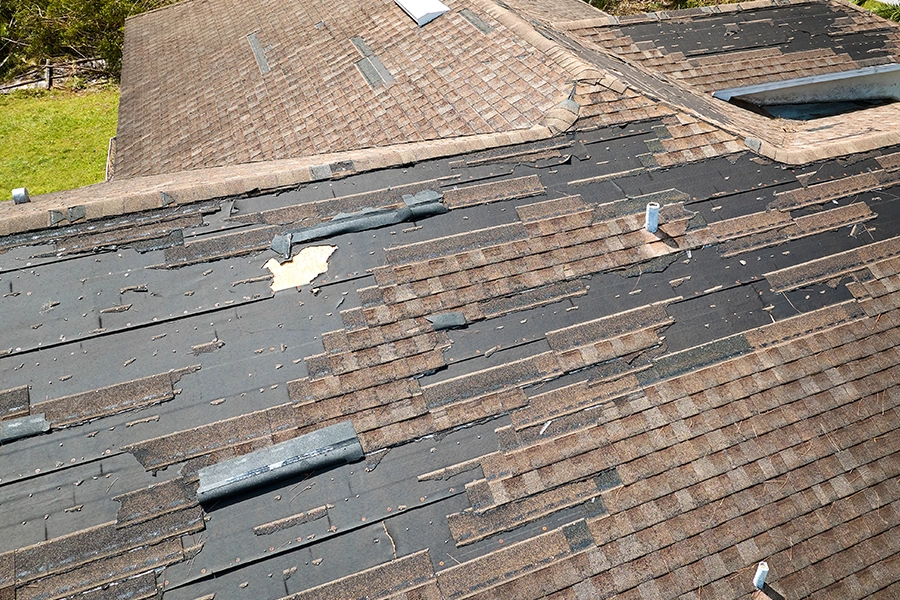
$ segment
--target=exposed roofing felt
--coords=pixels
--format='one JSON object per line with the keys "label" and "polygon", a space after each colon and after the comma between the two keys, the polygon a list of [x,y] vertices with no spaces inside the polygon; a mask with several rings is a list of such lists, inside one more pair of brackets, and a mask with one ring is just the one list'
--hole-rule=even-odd
{"label": "exposed roofing felt", "polygon": [[716,90],[896,63],[900,33],[897,26],[852,5],[839,2],[817,2],[771,3],[749,3],[618,18],[610,17],[556,24],[587,58],[608,69],[624,68],[628,83],[676,106],[685,106],[744,139],[753,150],[781,162],[797,164],[900,142],[895,129],[899,110],[893,104],[869,110],[808,121],[779,122],[709,97]]}
{"label": "exposed roofing felt", "polygon": [[[60,195],[51,209],[34,202],[0,239],[0,423],[40,422],[43,426],[0,445],[0,599],[213,598],[375,599],[550,598],[896,598],[900,589],[900,236],[900,144],[790,167],[752,153],[732,131],[700,113],[706,102],[687,88],[667,89],[638,65],[621,63],[618,75],[577,85],[579,119],[568,133],[447,156],[447,148],[391,168],[364,168],[360,153],[303,166],[305,182],[273,193],[224,194],[221,182],[170,196],[156,178],[142,212],[129,213],[113,185]],[[307,471],[210,502],[198,503],[200,478],[246,458],[259,473],[283,462],[259,461],[281,445],[334,426],[364,459]],[[277,235],[324,230],[330,222],[376,223],[371,217],[439,201],[444,209],[424,217],[289,245],[292,258],[279,267],[302,270],[308,246],[337,247],[312,284],[273,292],[268,261],[285,257],[269,247]],[[606,70],[615,58],[572,38],[564,41]],[[644,208],[649,201],[661,204],[659,232],[644,231]],[[771,568],[764,597],[750,582],[761,559]],[[110,216],[95,214],[87,196],[99,189]],[[27,210],[43,210],[43,226],[31,227]],[[296,455],[328,453],[327,439]]]}
{"label": "exposed roofing felt", "polygon": [[[265,161],[399,143],[520,129],[525,129],[541,121],[545,112],[567,95],[572,87],[566,72],[551,67],[539,52],[485,12],[479,2],[447,2],[452,10],[421,29],[391,0],[329,2],[265,0],[251,3],[222,0],[191,0],[129,19],[127,24],[114,169],[117,179],[241,163]],[[490,27],[481,31],[467,13]]]}
{"label": "exposed roofing felt", "polygon": [[[57,598],[95,589],[91,597],[207,597],[426,597],[673,597],[701,592],[719,598],[748,597],[756,561],[768,559],[772,589],[788,597],[891,597],[896,593],[899,499],[896,277],[898,269],[896,149],[792,170],[745,153],[664,170],[643,168],[634,157],[664,125],[660,121],[571,133],[546,142],[354,176],[285,193],[215,204],[173,241],[161,219],[155,245],[131,243],[129,229],[112,230],[101,239],[64,226],[38,245],[16,245],[0,256],[4,323],[3,406],[21,415],[22,386],[28,385],[28,413],[45,413],[51,433],[3,444],[0,480],[3,509],[0,561],[4,597]],[[275,233],[355,208],[389,206],[418,188],[437,191],[450,211],[425,220],[335,237],[327,273],[303,289],[270,293],[266,243]],[[199,469],[346,420],[357,430],[366,461],[304,475],[207,506],[196,504]],[[651,199],[663,204],[659,234],[643,232],[643,205]],[[429,317],[453,311],[464,313],[467,327],[435,332]]]}

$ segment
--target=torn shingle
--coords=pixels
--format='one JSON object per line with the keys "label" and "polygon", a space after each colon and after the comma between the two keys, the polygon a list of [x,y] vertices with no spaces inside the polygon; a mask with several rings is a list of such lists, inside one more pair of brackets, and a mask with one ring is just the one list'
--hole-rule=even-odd
{"label": "torn shingle", "polygon": [[454,209],[500,201],[535,196],[544,193],[544,188],[537,176],[533,175],[524,177],[463,187],[449,189],[444,192],[444,202],[449,208]]}
{"label": "torn shingle", "polygon": [[30,404],[29,386],[25,385],[2,391],[0,391],[0,420],[18,417],[29,414]]}
{"label": "torn shingle", "polygon": [[168,401],[174,398],[173,382],[172,375],[165,373],[70,396],[49,400],[35,404],[33,408],[44,413],[55,428],[74,425],[104,416]]}

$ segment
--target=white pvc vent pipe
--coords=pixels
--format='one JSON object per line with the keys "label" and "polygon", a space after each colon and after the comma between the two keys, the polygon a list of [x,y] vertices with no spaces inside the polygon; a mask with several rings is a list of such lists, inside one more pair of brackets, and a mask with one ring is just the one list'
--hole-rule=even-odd
{"label": "white pvc vent pipe", "polygon": [[28,203],[30,200],[27,188],[17,188],[12,190],[12,196],[15,204],[19,204]]}
{"label": "white pvc vent pipe", "polygon": [[654,233],[658,230],[659,212],[660,205],[656,202],[649,202],[646,207],[646,212],[645,227],[648,232]]}
{"label": "white pvc vent pipe", "polygon": [[754,577],[753,579],[753,583],[756,588],[762,590],[764,587],[766,578],[769,571],[768,565],[766,561],[759,563]]}

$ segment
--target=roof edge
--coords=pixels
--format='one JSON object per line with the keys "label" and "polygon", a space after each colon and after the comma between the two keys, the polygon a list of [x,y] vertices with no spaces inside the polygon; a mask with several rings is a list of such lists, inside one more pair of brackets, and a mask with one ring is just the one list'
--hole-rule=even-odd
{"label": "roof edge", "polygon": [[792,165],[801,165],[828,159],[875,150],[889,146],[900,144],[900,132],[892,131],[869,132],[850,138],[844,138],[817,144],[815,146],[791,147],[789,137],[783,145],[776,145],[766,141],[751,137],[747,137],[744,142],[746,146],[760,155],[780,163]]}
{"label": "roof edge", "polygon": [[[54,227],[170,206],[279,190],[317,181],[336,179],[357,173],[377,170],[439,158],[547,139],[564,129],[564,120],[545,118],[546,125],[535,125],[527,129],[434,140],[267,162],[258,162],[109,181],[71,190],[33,196],[30,203],[17,205],[12,202],[0,202],[0,236],[30,232]],[[564,100],[555,109],[565,104],[564,110],[571,113],[572,109]]]}

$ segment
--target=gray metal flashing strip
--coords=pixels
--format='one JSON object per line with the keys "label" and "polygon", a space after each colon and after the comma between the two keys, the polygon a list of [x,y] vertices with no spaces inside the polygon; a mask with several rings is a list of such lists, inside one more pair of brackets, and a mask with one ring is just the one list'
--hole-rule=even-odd
{"label": "gray metal flashing strip", "polygon": [[493,28],[480,18],[472,10],[465,8],[459,11],[459,14],[484,34],[490,33],[493,29]]}
{"label": "gray metal flashing strip", "polygon": [[252,33],[247,36],[250,45],[259,67],[261,74],[266,75],[270,70],[270,69],[264,49],[259,40],[256,33]]}
{"label": "gray metal flashing strip", "polygon": [[335,236],[347,233],[355,233],[408,221],[416,220],[446,213],[449,209],[440,202],[441,195],[436,195],[437,200],[429,200],[398,209],[367,209],[354,213],[339,213],[330,221],[309,227],[290,230],[275,236],[270,247],[286,258],[290,258],[289,250],[292,245]]}
{"label": "gray metal flashing strip", "polygon": [[7,443],[11,441],[44,433],[50,429],[50,424],[45,418],[45,414],[42,413],[14,419],[0,421],[0,443]]}
{"label": "gray metal flashing strip", "polygon": [[221,462],[201,469],[199,473],[200,484],[197,494],[199,502],[208,502],[271,483],[300,473],[361,460],[364,454],[352,423],[345,421],[269,447],[264,448],[239,457]]}
{"label": "gray metal flashing strip", "polygon": [[884,65],[878,65],[846,71],[809,76],[786,80],[748,86],[720,90],[713,93],[713,97],[727,101],[734,97],[740,97],[765,92],[800,87],[817,83],[834,82],[885,73],[900,71],[900,64],[893,63]]}
{"label": "gray metal flashing strip", "polygon": [[394,81],[393,77],[380,60],[377,56],[368,57],[372,64],[375,69],[384,82],[388,85],[392,84]]}
{"label": "gray metal flashing strip", "polygon": [[370,87],[376,87],[384,83],[384,82],[372,64],[368,57],[365,57],[356,62],[356,66]]}
{"label": "gray metal flashing strip", "polygon": [[364,57],[374,56],[374,53],[371,49],[366,43],[360,36],[355,36],[350,39],[351,43],[357,48]]}
{"label": "gray metal flashing strip", "polygon": [[356,62],[357,67],[369,85],[374,88],[382,84],[389,85],[394,82],[394,78],[376,55],[367,56]]}

